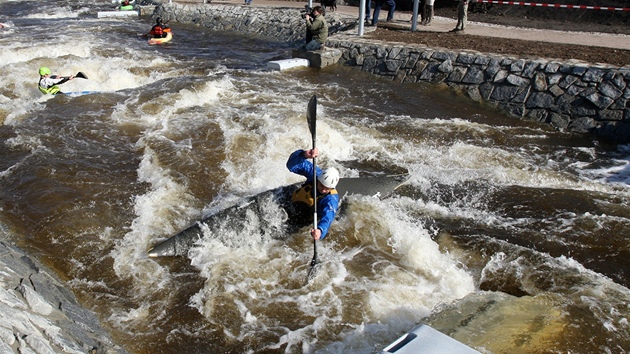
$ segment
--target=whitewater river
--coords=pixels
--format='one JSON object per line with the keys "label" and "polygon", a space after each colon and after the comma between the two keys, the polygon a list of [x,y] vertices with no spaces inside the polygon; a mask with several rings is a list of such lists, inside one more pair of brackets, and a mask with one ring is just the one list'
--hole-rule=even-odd
{"label": "whitewater river", "polygon": [[[421,321],[484,353],[623,353],[630,350],[630,192],[629,147],[554,131],[548,126],[514,120],[428,84],[394,84],[346,66],[278,72],[266,71],[266,62],[289,57],[290,45],[265,38],[207,31],[202,28],[171,23],[175,37],[167,46],[149,46],[137,35],[148,32],[153,22],[149,18],[126,20],[96,19],[94,5],[70,1],[7,1],[0,3],[0,22],[10,21],[14,27],[0,31],[0,122],[0,239],[15,243],[56,271],[85,306],[94,311],[119,344],[131,353],[375,353]],[[390,199],[353,196],[318,249],[323,269],[312,283],[302,286],[314,251],[306,230],[279,240],[267,238],[253,218],[246,229],[228,230],[219,237],[203,239],[185,258],[148,258],[146,250],[202,217],[234,204],[240,198],[302,180],[284,168],[291,151],[311,145],[305,114],[310,96],[319,96],[317,141],[322,165],[338,167],[344,177],[409,173],[406,184]],[[90,77],[62,84],[63,91],[95,90],[101,92],[77,97],[43,96],[36,87],[40,65],[64,76],[81,71]]]}

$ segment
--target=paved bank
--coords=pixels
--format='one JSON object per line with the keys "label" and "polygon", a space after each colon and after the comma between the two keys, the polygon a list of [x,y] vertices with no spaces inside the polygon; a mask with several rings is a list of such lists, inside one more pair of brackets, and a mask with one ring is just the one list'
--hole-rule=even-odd
{"label": "paved bank", "polygon": [[[604,33],[582,32],[572,32],[523,28],[482,23],[469,21],[466,30],[466,34],[494,38],[501,38],[525,40],[601,47],[630,50],[630,35],[623,35]],[[455,27],[456,20],[444,17],[435,16],[430,26],[416,25],[416,31],[435,32],[447,32]],[[388,11],[381,11],[380,16],[381,26],[388,26],[401,29],[412,30],[411,13],[397,11],[394,15],[394,21],[391,25],[384,23]],[[251,6],[256,7],[289,8],[302,9],[307,2],[301,1],[254,0]],[[359,10],[356,6],[338,5],[336,12],[350,18],[358,18]],[[214,0],[210,4],[239,6],[244,3],[237,0],[228,1],[224,0]],[[317,1],[313,5],[320,5]],[[327,15],[333,14],[329,11]]]}

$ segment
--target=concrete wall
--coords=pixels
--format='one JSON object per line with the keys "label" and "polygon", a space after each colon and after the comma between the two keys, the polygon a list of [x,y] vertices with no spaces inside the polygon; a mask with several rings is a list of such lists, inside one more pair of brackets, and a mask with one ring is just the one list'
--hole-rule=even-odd
{"label": "concrete wall", "polygon": [[[630,143],[630,67],[619,68],[573,61],[561,62],[542,59],[535,60],[506,57],[474,52],[460,52],[439,48],[430,48],[419,45],[380,42],[356,36],[357,19],[328,12],[326,17],[330,25],[330,34],[327,46],[341,49],[343,53],[340,63],[355,66],[369,73],[382,76],[397,82],[419,82],[442,83],[460,91],[475,101],[496,107],[514,117],[548,123],[561,130],[583,133],[592,133],[616,142]],[[297,44],[304,39],[305,27],[298,8],[267,8],[243,6],[203,4],[198,5],[164,4],[156,8],[155,14],[177,22],[197,24],[213,30],[234,31],[262,35]]]}

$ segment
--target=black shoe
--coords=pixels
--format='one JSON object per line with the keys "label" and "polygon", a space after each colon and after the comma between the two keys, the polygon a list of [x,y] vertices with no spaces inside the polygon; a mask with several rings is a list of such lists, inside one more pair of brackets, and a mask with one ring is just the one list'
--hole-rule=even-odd
{"label": "black shoe", "polygon": [[448,32],[457,32],[462,31],[458,28],[455,28],[450,31]]}

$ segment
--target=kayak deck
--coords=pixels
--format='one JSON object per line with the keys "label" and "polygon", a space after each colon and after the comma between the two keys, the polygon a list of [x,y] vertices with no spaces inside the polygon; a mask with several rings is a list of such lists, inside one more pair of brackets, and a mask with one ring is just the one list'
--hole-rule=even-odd
{"label": "kayak deck", "polygon": [[[264,216],[271,211],[268,209],[270,204],[286,209],[290,203],[290,198],[293,192],[303,184],[301,183],[281,187],[245,198],[235,205],[223,210],[195,223],[177,234],[156,245],[148,251],[148,257],[177,256],[186,256],[190,248],[206,234],[216,234],[226,227],[226,219],[230,222],[230,227],[234,229],[243,229],[248,221],[247,215],[252,213],[259,216],[263,231],[273,234],[271,236],[286,234],[288,230],[302,226],[296,223],[287,223],[283,229],[279,229],[276,225],[269,222]],[[384,198],[390,196],[402,182],[400,177],[388,176],[381,176],[377,177],[351,178],[341,178],[336,188],[341,198],[354,194],[373,196]]]}

